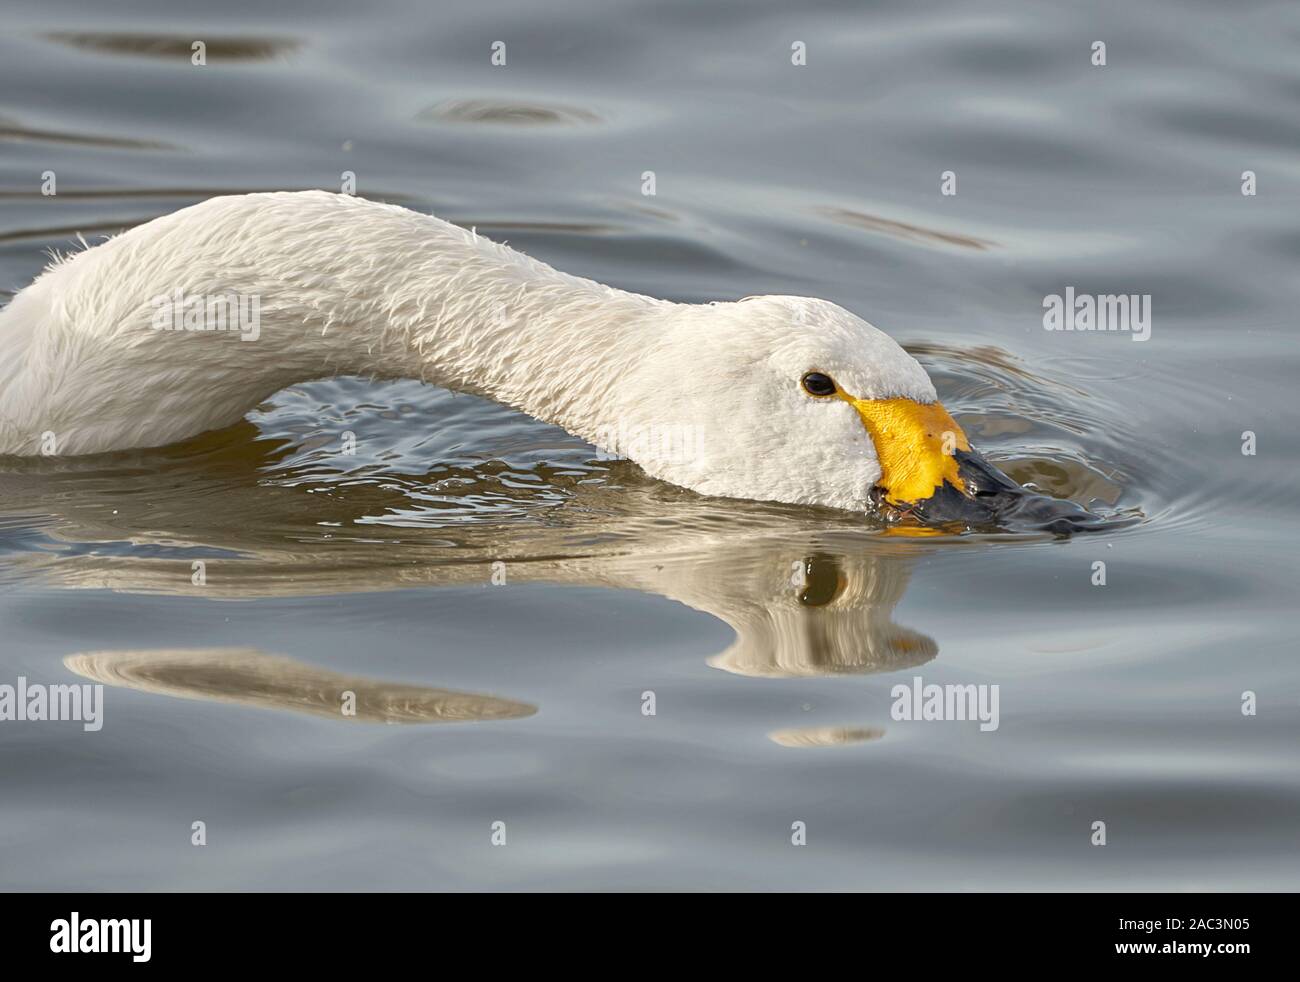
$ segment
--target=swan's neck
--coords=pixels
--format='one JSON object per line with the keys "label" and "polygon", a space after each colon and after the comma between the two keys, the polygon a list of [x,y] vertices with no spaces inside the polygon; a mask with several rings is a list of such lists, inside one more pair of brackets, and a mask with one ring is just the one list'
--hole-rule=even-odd
{"label": "swan's neck", "polygon": [[[321,192],[222,197],[156,220],[56,265],[0,313],[0,343],[19,356],[9,378],[0,377],[0,452],[37,453],[41,434],[54,432],[60,453],[83,453],[167,443],[234,422],[273,392],[297,382],[344,374],[416,379],[493,398],[589,439],[602,427],[600,394],[630,369],[656,325],[676,306],[564,274],[474,233],[404,209]],[[155,297],[181,296],[192,310],[196,297],[239,296],[247,319],[237,330],[159,330]]]}
{"label": "swan's neck", "polygon": [[[335,335],[326,374],[345,373],[415,379],[492,398],[590,439],[600,424],[604,393],[628,375],[674,305],[571,276],[457,227],[436,229],[431,253],[408,257],[412,263],[379,279],[379,293],[336,297],[335,325],[349,324],[366,341],[364,350],[340,333]],[[322,339],[328,343],[333,325],[321,323]]]}

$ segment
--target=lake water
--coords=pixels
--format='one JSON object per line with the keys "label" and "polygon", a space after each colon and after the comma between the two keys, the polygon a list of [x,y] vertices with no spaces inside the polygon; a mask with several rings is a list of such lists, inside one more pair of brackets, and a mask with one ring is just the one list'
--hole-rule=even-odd
{"label": "lake water", "polygon": [[[350,170],[359,192],[474,226],[564,270],[675,301],[792,293],[830,298],[892,333],[920,358],[973,442],[1021,482],[1139,522],[1101,534],[894,535],[858,515],[705,498],[660,483],[557,430],[490,403],[421,386],[341,379],[283,391],[237,426],[178,447],[82,459],[9,459],[0,464],[0,683],[105,683],[102,730],[67,722],[0,722],[0,889],[1294,889],[1300,885],[1296,607],[1296,267],[1300,252],[1300,6],[1262,3],[811,2],[311,3],[164,3],[13,0],[0,45],[0,301],[61,252],[218,193],[339,186]],[[1151,295],[1151,336],[1043,330],[1045,296],[1078,293]],[[926,683],[999,686],[999,724],[895,720],[893,688]],[[341,689],[357,693],[357,717],[337,712]],[[191,65],[192,40],[206,40],[207,65]],[[357,434],[356,455],[338,453],[343,431]]]}

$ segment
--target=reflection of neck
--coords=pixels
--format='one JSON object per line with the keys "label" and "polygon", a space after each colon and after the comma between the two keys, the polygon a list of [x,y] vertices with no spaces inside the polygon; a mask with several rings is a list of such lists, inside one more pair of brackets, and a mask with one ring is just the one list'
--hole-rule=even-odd
{"label": "reflection of neck", "polygon": [[513,719],[533,715],[535,706],[499,697],[388,682],[364,677],[343,675],[290,658],[265,654],[254,649],[202,648],[88,652],[67,656],[63,662],[72,672],[100,683],[185,698],[237,703],[300,712],[342,721],[397,723],[423,723]]}
{"label": "reflection of neck", "polygon": [[[293,506],[300,490],[259,486],[252,499],[231,498],[224,503],[231,511],[205,515],[189,527],[186,540],[243,556],[201,587],[191,584],[191,558],[161,558],[145,553],[109,557],[95,550],[40,551],[23,560],[25,570],[57,586],[244,599],[435,587],[480,586],[493,582],[493,560],[502,560],[503,590],[527,582],[631,589],[667,597],[722,620],[737,632],[734,642],[710,662],[716,667],[751,676],[812,676],[899,670],[926,662],[938,653],[934,640],[893,622],[893,610],[905,593],[916,548],[899,553],[849,537],[844,548],[828,547],[825,532],[788,530],[776,532],[713,532],[691,527],[680,502],[659,513],[608,515],[599,495],[550,528],[519,528],[518,537],[505,543],[499,531],[464,529],[453,538],[458,547],[449,552],[446,528],[424,547],[418,537],[354,539],[343,546],[333,540],[316,544],[242,528],[232,517],[246,512],[274,516]],[[126,496],[115,527],[104,528],[99,507],[84,517],[62,512],[59,536],[75,542],[151,536],[142,530],[156,517],[144,496]],[[355,501],[337,513],[341,522],[356,509]],[[573,555],[578,543],[588,554]],[[271,506],[281,496],[289,503]]]}

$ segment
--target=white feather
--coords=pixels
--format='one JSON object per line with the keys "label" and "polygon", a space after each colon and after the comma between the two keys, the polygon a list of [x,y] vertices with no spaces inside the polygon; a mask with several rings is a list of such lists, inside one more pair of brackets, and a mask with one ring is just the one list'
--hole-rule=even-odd
{"label": "white feather", "polygon": [[[707,494],[859,509],[881,472],[868,433],[848,402],[809,398],[799,384],[806,371],[823,371],[854,397],[935,399],[934,388],[920,365],[889,337],[835,304],[810,298],[766,297],[698,305],[672,303],[626,292],[567,274],[438,218],[345,195],[310,191],[221,197],[175,212],[54,263],[0,313],[0,453],[30,455],[42,452],[42,435],[53,433],[59,454],[86,454],[170,443],[237,422],[248,410],[287,385],[338,374],[415,379],[496,399],[614,452],[629,453],[651,476]],[[238,332],[156,331],[152,298],[179,290],[186,296],[229,294],[260,298],[260,337],[244,341]]]}

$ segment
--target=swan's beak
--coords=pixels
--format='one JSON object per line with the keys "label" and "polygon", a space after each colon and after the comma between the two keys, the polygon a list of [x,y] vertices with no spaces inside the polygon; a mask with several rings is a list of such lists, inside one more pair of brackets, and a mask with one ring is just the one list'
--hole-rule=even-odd
{"label": "swan's beak", "polygon": [[973,450],[960,427],[939,402],[921,403],[909,399],[861,400],[844,397],[856,408],[876,448],[882,474],[872,494],[882,510],[901,518],[914,518],[928,526],[960,524],[970,528],[1031,527],[1066,533],[1098,527],[1105,521],[1073,503],[1034,493],[1020,486]]}
{"label": "swan's beak", "polygon": [[940,402],[922,403],[904,398],[862,400],[844,396],[858,412],[874,444],[882,473],[876,487],[884,502],[899,508],[909,508],[929,499],[942,488],[949,486],[964,496],[967,486],[960,470],[957,454],[972,449],[964,433]]}

